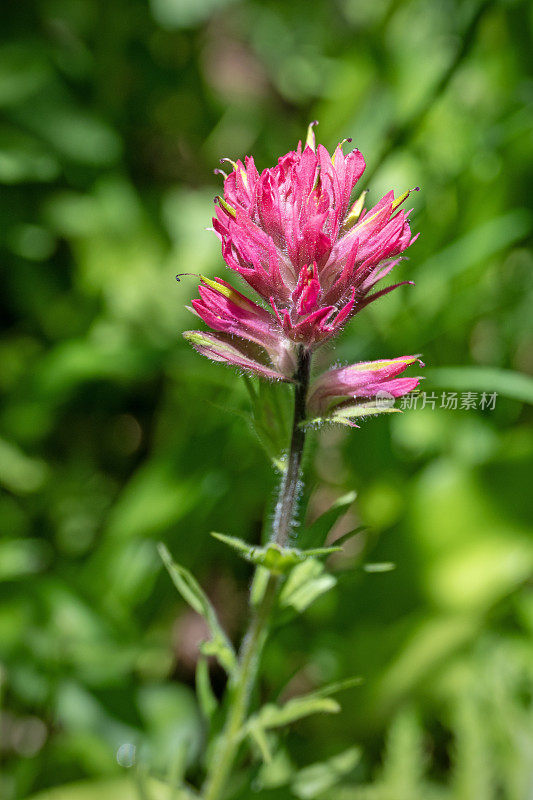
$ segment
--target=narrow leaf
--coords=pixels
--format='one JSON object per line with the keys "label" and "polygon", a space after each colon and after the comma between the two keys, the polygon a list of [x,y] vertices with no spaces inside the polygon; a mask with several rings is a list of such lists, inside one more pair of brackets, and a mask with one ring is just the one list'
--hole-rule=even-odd
{"label": "narrow leaf", "polygon": [[245,727],[245,732],[249,733],[252,728],[260,728],[264,730],[268,730],[291,724],[296,721],[316,713],[339,713],[340,705],[334,699],[317,697],[312,694],[300,697],[293,698],[282,706],[274,704],[267,704],[249,719]]}
{"label": "narrow leaf", "polygon": [[169,790],[168,795],[168,800],[184,800],[184,798],[190,799],[192,796],[184,785],[183,780],[187,765],[188,751],[188,744],[186,740],[181,740],[175,747],[168,766],[166,782]]}
{"label": "narrow leaf", "polygon": [[341,423],[354,419],[386,413],[401,413],[400,409],[393,406],[382,406],[374,401],[366,403],[356,403],[334,408],[325,420]]}
{"label": "narrow leaf", "polygon": [[360,676],[353,676],[353,677],[332,683],[320,688],[313,693],[315,697],[326,697],[354,687],[359,686],[363,683],[363,678]]}
{"label": "narrow leaf", "polygon": [[293,698],[282,705],[271,703],[265,705],[255,714],[249,718],[242,732],[242,736],[247,734],[252,736],[260,748],[265,761],[271,758],[270,750],[266,736],[265,731],[288,725],[298,720],[316,713],[338,713],[340,709],[340,704],[329,696],[355,686],[361,684],[361,678],[357,676],[327,685],[312,693]]}
{"label": "narrow leaf", "polygon": [[212,536],[237,551],[241,557],[250,562],[268,569],[271,573],[279,575],[287,573],[297,564],[302,562],[311,557],[327,556],[334,552],[338,552],[341,548],[337,546],[326,548],[317,548],[303,551],[296,548],[284,548],[274,543],[270,543],[264,547],[252,546],[238,538],[219,533],[212,532]]}
{"label": "narrow leaf", "polygon": [[361,752],[359,748],[353,747],[323,762],[319,762],[308,766],[296,773],[291,786],[292,792],[301,800],[311,800],[320,796],[338,784],[340,780],[351,772],[361,759]]}
{"label": "narrow leaf", "polygon": [[334,541],[333,545],[342,549],[344,544],[352,538],[362,532],[367,530],[367,526],[361,525],[336,539]]}
{"label": "narrow leaf", "polygon": [[203,644],[201,648],[205,655],[215,655],[228,674],[233,674],[236,664],[236,655],[230,642],[220,624],[215,610],[209,600],[192,574],[182,566],[175,563],[165,545],[159,542],[158,550],[164,564],[167,569],[174,584],[185,601],[199,614],[206,620],[211,634],[211,639]]}
{"label": "narrow leaf", "polygon": [[286,750],[279,746],[273,754],[271,762],[263,764],[258,771],[255,782],[258,791],[278,788],[289,784],[294,775],[295,769]]}
{"label": "narrow leaf", "polygon": [[199,614],[207,618],[209,615],[209,602],[203,591],[191,573],[183,567],[174,562],[169,552],[161,542],[158,546],[159,553],[169,573],[174,584],[185,601]]}
{"label": "narrow leaf", "polygon": [[265,764],[270,764],[273,757],[266,733],[264,728],[260,726],[251,726],[249,730],[249,734],[256,744],[261,754],[262,759]]}
{"label": "narrow leaf", "polygon": [[261,602],[264,596],[270,575],[269,571],[262,567],[258,567],[255,572],[254,579],[253,578],[250,594],[250,601],[253,607],[257,607]]}
{"label": "narrow leaf", "polygon": [[308,527],[303,531],[300,537],[299,542],[302,547],[308,548],[321,547],[325,542],[330,531],[339,518],[346,512],[356,499],[356,492],[352,491],[337,499],[330,508],[321,515]]}
{"label": "narrow leaf", "polygon": [[200,708],[205,718],[210,720],[218,705],[217,700],[213,692],[210,679],[208,663],[206,657],[200,656],[197,663],[196,674],[196,692]]}
{"label": "narrow leaf", "polygon": [[370,573],[382,573],[391,571],[396,568],[396,564],[392,562],[379,562],[375,563],[368,563],[363,565],[363,571]]}
{"label": "narrow leaf", "polygon": [[289,575],[280,595],[280,606],[289,606],[301,613],[320,596],[336,585],[335,577],[325,572],[323,564],[315,558],[310,558],[295,567]]}
{"label": "narrow leaf", "polygon": [[283,472],[286,466],[284,453],[290,434],[291,407],[289,394],[277,385],[261,380],[257,388],[251,378],[246,378],[245,383],[250,396],[252,411],[250,422],[263,448],[276,469]]}
{"label": "narrow leaf", "polygon": [[307,609],[317,598],[324,594],[336,585],[336,580],[332,575],[324,574],[292,594],[289,604],[300,613]]}
{"label": "narrow leaf", "polygon": [[229,546],[238,552],[243,557],[247,560],[252,560],[253,554],[259,548],[249,545],[239,538],[216,532],[211,532],[211,536]]}
{"label": "narrow leaf", "polygon": [[318,700],[329,697],[343,691],[360,686],[363,682],[363,678],[360,676],[352,676],[352,677],[328,684],[304,696],[308,700]]}

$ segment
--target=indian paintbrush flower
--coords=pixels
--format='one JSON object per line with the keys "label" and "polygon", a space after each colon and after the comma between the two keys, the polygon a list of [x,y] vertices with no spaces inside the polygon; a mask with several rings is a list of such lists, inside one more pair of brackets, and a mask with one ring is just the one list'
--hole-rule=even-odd
{"label": "indian paintbrush flower", "polygon": [[[394,399],[415,389],[420,379],[401,376],[419,357],[411,356],[333,367],[311,382],[312,352],[332,337],[360,310],[401,283],[374,291],[374,286],[391,271],[413,239],[408,221],[409,213],[399,208],[410,192],[395,199],[390,191],[373,208],[365,209],[365,191],[352,203],[351,193],[366,166],[358,149],[344,155],[341,142],[332,156],[316,142],[311,124],[306,144],[280,158],[276,166],[259,174],[251,157],[235,162],[224,182],[224,196],[218,198],[213,226],[222,243],[222,253],[228,267],[240,275],[259,296],[255,302],[221,278],[200,277],[199,297],[192,301],[191,310],[211,328],[209,332],[189,331],[184,334],[201,354],[266,378],[291,382],[294,400],[292,427],[285,458],[279,458],[279,442],[271,442],[278,452],[274,460],[282,473],[277,504],[266,534],[266,547],[255,547],[232,536],[216,536],[258,566],[249,602],[254,608],[237,656],[200,587],[184,569],[172,563],[164,547],[161,554],[180,593],[207,619],[211,637],[207,653],[216,654],[229,677],[225,725],[216,740],[201,792],[202,800],[222,800],[227,791],[243,739],[251,733],[266,763],[271,757],[270,729],[319,710],[339,710],[336,702],[317,693],[290,701],[285,708],[271,703],[249,716],[261,657],[273,616],[286,606],[301,613],[313,600],[336,584],[320,560],[333,551],[325,547],[327,528],[310,550],[292,546],[307,427],[324,419],[353,426],[356,418],[393,409]],[[207,719],[212,715],[211,690],[205,660],[203,697]],[[306,542],[305,528],[299,542]],[[291,713],[283,711],[293,702]]]}
{"label": "indian paintbrush flower", "polygon": [[[316,146],[312,123],[305,147],[299,142],[297,149],[280,158],[276,166],[259,173],[251,156],[233,163],[233,170],[224,180],[224,196],[216,198],[216,214],[212,224],[222,244],[222,253],[227,266],[239,274],[255,291],[264,304],[255,303],[222,279],[201,278],[199,299],[193,300],[191,310],[210,326],[214,333],[191,331],[184,334],[197,350],[208,357],[251,371],[265,378],[291,381],[294,377],[300,347],[310,352],[339,333],[345,324],[364,307],[409,280],[373,292],[373,287],[391,271],[416,237],[412,237],[407,212],[400,208],[410,191],[395,199],[390,191],[373,208],[365,209],[366,191],[351,205],[350,196],[366,165],[357,148],[344,155],[341,142],[331,156],[323,145]],[[377,362],[330,371],[320,378],[310,392],[310,412],[324,414],[324,398],[333,396],[335,386],[339,397],[374,397],[377,375],[383,376],[383,364],[395,364],[398,373],[415,360],[412,356],[390,362]],[[407,393],[418,384],[417,378],[393,380],[394,397]]]}

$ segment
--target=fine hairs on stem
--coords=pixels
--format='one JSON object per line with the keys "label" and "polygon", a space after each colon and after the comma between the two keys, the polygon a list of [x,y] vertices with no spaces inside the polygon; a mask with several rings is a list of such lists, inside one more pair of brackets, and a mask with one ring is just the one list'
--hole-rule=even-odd
{"label": "fine hairs on stem", "polygon": [[304,347],[300,345],[295,381],[294,413],[290,447],[287,462],[287,468],[283,475],[276,507],[273,526],[273,540],[279,545],[284,546],[288,540],[292,526],[299,487],[301,464],[305,441],[305,431],[301,423],[305,421],[306,415],[306,401],[309,384],[311,355]]}
{"label": "fine hairs on stem", "polygon": [[[236,757],[240,743],[239,734],[247,716],[251,697],[257,678],[262,650],[267,636],[271,613],[274,607],[280,580],[279,576],[271,574],[259,606],[254,611],[242,643],[236,672],[228,686],[230,700],[226,722],[213,756],[203,789],[202,800],[218,800],[222,797]],[[272,541],[281,546],[287,543],[293,521],[300,480],[301,465],[305,442],[305,430],[301,424],[306,418],[306,402],[309,384],[311,361],[310,352],[303,346],[299,346],[297,368],[294,377],[294,410],[292,432],[286,470],[282,478],[272,531]]]}

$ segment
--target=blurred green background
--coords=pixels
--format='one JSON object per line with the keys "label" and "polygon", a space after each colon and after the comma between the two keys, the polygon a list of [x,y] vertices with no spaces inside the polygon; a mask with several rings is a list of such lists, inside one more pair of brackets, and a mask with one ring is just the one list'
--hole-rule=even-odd
{"label": "blurred green background", "polygon": [[[130,746],[152,774],[163,775],[181,742],[187,742],[190,780],[198,777],[205,733],[193,694],[196,647],[204,628],[176,594],[154,551],[159,539],[202,580],[234,641],[244,629],[249,568],[208,535],[215,529],[256,542],[277,480],[245,416],[249,399],[238,375],[195,354],[179,336],[195,322],[184,307],[197,290],[194,277],[175,282],[176,271],[227,276],[210,223],[219,157],[254,154],[260,170],[294,147],[311,119],[319,119],[318,138],[329,148],[348,135],[365,154],[371,198],[419,185],[412,221],[422,236],[396,274],[418,285],[401,288],[357,317],[324,359],[359,360],[421,352],[427,365],[424,391],[498,391],[495,410],[424,408],[366,422],[360,430],[322,429],[307,452],[309,515],[314,516],[349,490],[358,494],[340,529],[368,525],[342,560],[340,584],[271,641],[261,678],[264,697],[307,691],[325,681],[360,673],[366,682],[344,694],[341,715],[300,721],[287,736],[285,762],[238,797],[293,798],[327,797],[303,779],[286,785],[293,770],[358,746],[336,800],[527,800],[533,788],[533,598],[530,590],[533,432],[531,418],[533,354],[531,226],[533,79],[529,68],[532,6],[524,0],[372,0],[264,0],[31,0],[3,4],[0,55],[0,258],[3,272],[0,437],[0,797],[4,800],[134,800]],[[362,560],[395,562],[393,572],[365,573]],[[222,675],[213,668],[213,685],[222,692]]]}

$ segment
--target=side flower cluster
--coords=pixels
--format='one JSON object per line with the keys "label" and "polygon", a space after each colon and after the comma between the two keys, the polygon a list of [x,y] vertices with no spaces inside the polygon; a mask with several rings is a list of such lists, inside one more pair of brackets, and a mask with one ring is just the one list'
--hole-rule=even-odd
{"label": "side flower cluster", "polygon": [[[192,309],[214,332],[188,331],[184,335],[199,352],[213,360],[222,361],[270,379],[293,381],[299,349],[311,351],[338,334],[351,318],[370,303],[408,281],[373,290],[377,283],[387,276],[416,237],[410,236],[409,213],[400,208],[410,192],[395,199],[391,191],[371,209],[365,209],[366,191],[350,206],[351,194],[366,165],[358,149],[344,155],[341,142],[332,155],[321,145],[316,146],[311,124],[306,144],[280,158],[276,166],[258,173],[252,156],[232,163],[233,170],[224,180],[224,196],[217,198],[213,227],[221,242],[224,261],[252,287],[265,304],[255,303],[222,279],[201,278],[199,299],[192,300]],[[318,417],[332,416],[334,410],[347,416],[346,408],[385,391],[397,398],[418,386],[418,378],[397,379],[397,375],[417,360],[414,356],[387,361],[379,361],[331,370],[318,378],[309,390],[308,411]]]}

